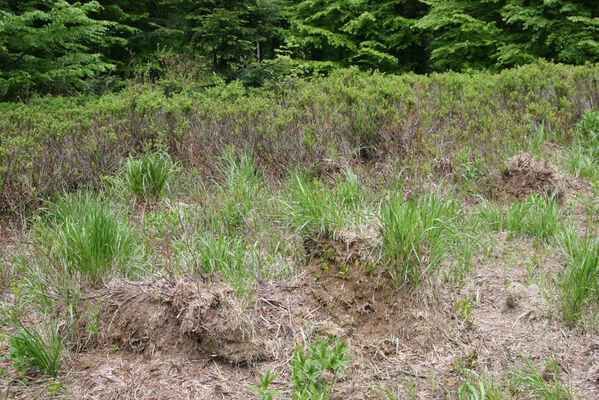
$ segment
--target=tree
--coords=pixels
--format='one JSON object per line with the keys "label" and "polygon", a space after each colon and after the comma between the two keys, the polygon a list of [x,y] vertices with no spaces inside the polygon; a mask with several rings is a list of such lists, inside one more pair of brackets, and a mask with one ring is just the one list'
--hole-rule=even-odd
{"label": "tree", "polygon": [[274,55],[274,49],[280,39],[283,7],[279,0],[166,0],[165,4],[170,8],[171,19],[178,19],[182,22],[169,32],[178,34],[179,48],[187,51],[198,52],[211,60],[214,69],[223,72],[234,70],[255,60],[259,60],[264,54]]}
{"label": "tree", "polygon": [[430,67],[434,70],[447,70],[484,69],[493,67],[494,63],[492,56],[497,52],[498,47],[502,45],[504,38],[502,31],[497,25],[500,15],[501,0],[422,0],[422,2],[430,6],[430,12],[416,23],[416,27],[428,33],[429,37]]}
{"label": "tree", "polygon": [[92,47],[101,48],[108,40],[107,32],[111,24],[104,21],[97,21],[88,17],[89,13],[97,10],[101,6],[95,1],[76,6],[61,0],[51,1],[13,2],[0,9],[0,98],[13,98],[34,89],[45,92],[64,92],[85,87],[85,79],[109,70],[114,66],[105,61],[102,55],[91,50]]}
{"label": "tree", "polygon": [[501,17],[504,24],[507,37],[506,43],[499,47],[495,56],[499,67],[508,67],[533,61],[541,57],[554,61],[572,64],[581,64],[587,61],[594,62],[599,61],[599,1],[532,0],[528,1],[518,0],[507,0],[501,10]]}
{"label": "tree", "polygon": [[411,58],[405,53],[418,47],[419,37],[413,30],[415,19],[425,7],[416,0],[394,0],[382,1],[356,0],[302,0],[293,7],[291,18],[291,31],[287,43],[299,49],[298,54],[305,59],[331,62],[339,66],[357,65],[367,69],[378,69],[386,71],[395,72],[414,68],[416,57]]}

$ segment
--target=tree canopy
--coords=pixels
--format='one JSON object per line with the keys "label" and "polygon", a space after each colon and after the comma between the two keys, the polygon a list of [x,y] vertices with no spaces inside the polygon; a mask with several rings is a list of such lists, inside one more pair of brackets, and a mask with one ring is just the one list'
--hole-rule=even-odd
{"label": "tree canopy", "polygon": [[540,58],[556,62],[579,64],[599,62],[599,2],[591,0],[242,0],[116,0],[94,1],[40,0],[17,1],[7,0],[0,4],[0,98],[17,98],[33,91],[59,93],[84,89],[111,88],[110,82],[130,78],[145,73],[154,78],[166,75],[165,55],[187,57],[196,66],[221,75],[226,79],[251,76],[250,81],[261,83],[257,77],[288,73],[291,67],[325,71],[339,67],[356,66],[368,70],[378,70],[391,73],[445,71],[495,70],[534,62]]}

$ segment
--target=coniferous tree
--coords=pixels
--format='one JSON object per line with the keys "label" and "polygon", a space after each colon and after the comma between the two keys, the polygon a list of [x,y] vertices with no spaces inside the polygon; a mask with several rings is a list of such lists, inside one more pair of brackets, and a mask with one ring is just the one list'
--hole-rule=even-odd
{"label": "coniferous tree", "polygon": [[107,62],[101,54],[91,49],[103,47],[109,40],[108,31],[112,23],[90,19],[89,13],[99,10],[100,5],[94,1],[79,5],[72,5],[63,0],[49,1],[11,2],[0,8],[0,97],[13,97],[26,94],[29,89],[35,89],[46,92],[64,92],[85,87],[85,79],[109,70],[114,66]]}

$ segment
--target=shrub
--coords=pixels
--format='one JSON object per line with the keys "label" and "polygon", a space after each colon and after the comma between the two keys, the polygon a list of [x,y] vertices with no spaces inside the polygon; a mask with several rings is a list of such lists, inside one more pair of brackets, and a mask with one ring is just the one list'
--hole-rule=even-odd
{"label": "shrub", "polygon": [[185,90],[168,96],[156,87],[132,86],[116,94],[85,97],[32,98],[28,103],[0,103],[0,209],[11,210],[32,205],[38,197],[45,198],[59,190],[87,185],[101,185],[103,177],[114,174],[131,153],[144,149],[162,148],[182,164],[208,173],[230,147],[239,153],[247,152],[261,156],[257,162],[269,175],[282,176],[292,168],[311,167],[333,157],[361,161],[377,160],[389,156],[415,166],[415,171],[430,165],[431,160],[468,149],[483,162],[466,172],[471,176],[486,172],[504,158],[503,148],[520,146],[533,133],[529,127],[541,125],[557,140],[566,140],[575,120],[589,105],[599,102],[595,84],[599,69],[596,65],[574,67],[541,62],[497,74],[434,74],[429,76],[368,74],[353,69],[334,71],[330,76],[283,87],[280,91],[232,91],[231,87],[218,86],[202,91]]}

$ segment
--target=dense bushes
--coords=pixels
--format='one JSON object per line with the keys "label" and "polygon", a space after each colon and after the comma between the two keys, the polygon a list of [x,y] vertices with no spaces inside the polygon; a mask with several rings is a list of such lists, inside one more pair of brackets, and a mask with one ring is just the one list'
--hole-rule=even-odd
{"label": "dense bushes", "polygon": [[189,87],[176,94],[151,86],[133,86],[119,93],[98,97],[34,98],[28,104],[0,103],[0,207],[5,210],[26,206],[34,199],[47,196],[59,189],[77,187],[83,184],[97,185],[120,168],[130,154],[154,149],[167,151],[174,160],[210,175],[217,159],[228,148],[254,153],[258,163],[275,174],[291,165],[314,166],[326,159],[341,158],[365,162],[391,157],[412,163],[425,160],[423,173],[432,167],[430,161],[449,157],[465,145],[488,161],[498,160],[500,150],[520,145],[541,124],[559,140],[570,140],[573,127],[580,115],[599,101],[599,67],[591,65],[576,67],[539,63],[496,74],[434,74],[428,77],[412,75],[393,76],[361,73],[353,69],[335,71],[330,77],[310,82],[301,81],[273,92],[247,90],[237,83],[206,89]]}

